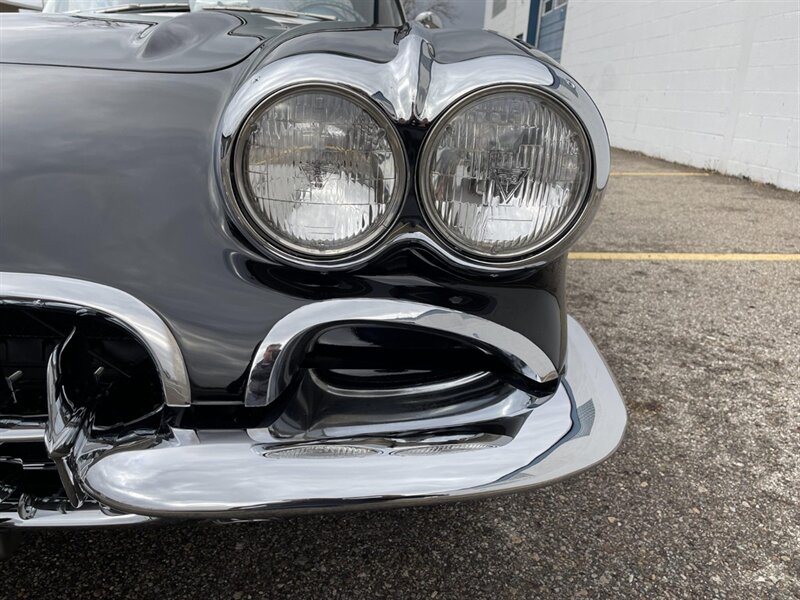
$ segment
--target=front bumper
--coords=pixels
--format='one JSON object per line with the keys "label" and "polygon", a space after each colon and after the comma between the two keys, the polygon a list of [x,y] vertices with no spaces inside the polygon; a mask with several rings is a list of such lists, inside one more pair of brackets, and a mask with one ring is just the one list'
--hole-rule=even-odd
{"label": "front bumper", "polygon": [[552,398],[528,411],[520,427],[501,444],[478,440],[436,446],[446,451],[432,451],[417,439],[390,438],[346,440],[336,444],[293,444],[286,453],[264,443],[261,430],[207,431],[176,429],[155,443],[122,445],[97,456],[81,474],[81,487],[95,503],[73,511],[32,509],[21,506],[17,512],[0,513],[0,527],[75,526],[134,524],[158,518],[253,519],[302,513],[422,504],[495,495],[541,486],[587,470],[611,455],[622,439],[627,419],[621,395],[608,368],[587,333],[576,320],[569,318],[566,369]]}

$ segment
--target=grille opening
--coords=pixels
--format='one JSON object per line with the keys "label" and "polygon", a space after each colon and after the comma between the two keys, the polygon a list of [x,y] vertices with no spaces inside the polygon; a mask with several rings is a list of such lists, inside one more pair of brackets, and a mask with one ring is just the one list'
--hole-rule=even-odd
{"label": "grille opening", "polygon": [[[76,331],[59,355],[62,372],[61,384],[71,401],[78,405],[90,407],[94,415],[91,436],[99,439],[122,435],[133,428],[154,430],[161,425],[163,400],[158,372],[145,348],[125,329],[99,315],[49,307],[2,305],[0,312],[0,429],[41,431],[47,421],[47,364],[53,351]],[[12,512],[25,503],[43,506],[67,506],[67,499],[57,471],[41,441],[11,441],[0,436],[0,512]]]}
{"label": "grille opening", "polygon": [[320,379],[334,387],[354,390],[407,389],[446,383],[489,371],[496,372],[504,369],[494,357],[476,347],[444,335],[394,326],[370,325],[366,326],[343,326],[326,331],[317,338],[303,362],[305,368],[312,369]]}
{"label": "grille opening", "polygon": [[281,443],[355,437],[405,435],[415,432],[467,427],[469,434],[481,434],[499,419],[516,416],[530,409],[530,395],[519,391],[509,380],[508,367],[492,354],[467,340],[443,333],[406,326],[368,323],[335,326],[321,333],[304,348],[299,370],[284,394],[274,403],[278,413],[267,426],[272,437]]}
{"label": "grille opening", "polygon": [[60,479],[54,465],[47,456],[42,444],[29,443],[0,444],[0,512],[16,511],[21,498],[66,500]]}
{"label": "grille opening", "polygon": [[163,402],[159,377],[155,366],[145,348],[126,330],[102,317],[90,314],[79,314],[66,310],[9,306],[2,306],[0,310],[0,371],[3,378],[0,394],[0,423],[45,422],[47,415],[47,397],[46,378],[47,362],[55,347],[76,330],[76,337],[63,354],[64,384],[73,402],[94,408],[94,428],[103,433],[135,424],[155,426],[160,420],[159,412]]}
{"label": "grille opening", "polygon": [[46,319],[31,315],[31,311],[27,311],[13,307],[0,307],[0,374],[4,378],[0,385],[0,418],[22,418],[45,419],[47,414],[46,397],[46,373],[47,361],[54,348],[63,340],[72,328],[69,315],[55,312]]}

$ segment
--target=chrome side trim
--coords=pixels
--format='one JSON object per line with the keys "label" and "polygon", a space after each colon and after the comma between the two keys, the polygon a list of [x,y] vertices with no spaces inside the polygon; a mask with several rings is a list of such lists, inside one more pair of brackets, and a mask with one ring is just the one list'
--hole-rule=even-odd
{"label": "chrome side trim", "polygon": [[128,330],[145,346],[155,363],[161,379],[165,401],[168,406],[186,406],[190,404],[191,396],[188,374],[177,342],[165,322],[149,307],[131,295],[118,289],[92,282],[58,276],[27,273],[0,272],[0,303],[36,307],[64,308],[72,310],[88,310],[103,315]]}
{"label": "chrome side trim", "polygon": [[299,368],[298,359],[303,356],[305,347],[325,329],[353,324],[403,325],[463,339],[504,360],[513,371],[534,382],[543,383],[554,381],[558,376],[557,370],[547,355],[526,337],[503,326],[477,316],[442,307],[406,301],[383,299],[346,299],[317,302],[297,309],[276,323],[259,346],[250,370],[245,395],[245,406],[265,406],[274,401],[287,387]]}

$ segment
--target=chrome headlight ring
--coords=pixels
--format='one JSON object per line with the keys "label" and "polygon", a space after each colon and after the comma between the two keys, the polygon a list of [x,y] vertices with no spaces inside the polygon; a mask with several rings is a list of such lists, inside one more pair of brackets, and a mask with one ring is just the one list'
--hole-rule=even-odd
{"label": "chrome headlight ring", "polygon": [[[227,204],[236,222],[255,243],[283,262],[308,268],[337,268],[374,249],[393,228],[405,199],[408,175],[406,151],[397,130],[390,118],[371,99],[360,92],[349,87],[328,82],[304,81],[267,94],[255,102],[237,128],[234,136],[228,140],[223,140],[222,163],[223,178],[229,198]],[[245,169],[248,140],[255,123],[271,108],[289,98],[314,93],[334,95],[362,110],[383,133],[391,153],[395,174],[390,200],[386,204],[386,211],[367,234],[345,247],[334,252],[313,252],[270,231],[253,212],[254,195],[251,181]]]}
{"label": "chrome headlight ring", "polygon": [[[487,87],[464,95],[444,110],[424,139],[417,168],[417,185],[420,207],[431,230],[442,242],[471,261],[494,266],[501,269],[506,266],[522,263],[559,243],[584,211],[591,198],[589,191],[594,162],[589,137],[580,119],[563,103],[539,88],[516,84],[505,84]],[[571,191],[572,206],[560,220],[545,234],[533,239],[520,249],[494,253],[480,250],[477,243],[472,245],[453,231],[442,219],[441,210],[436,208],[436,204],[450,204],[452,200],[439,198],[432,183],[438,145],[447,134],[447,129],[452,126],[455,120],[470,110],[494,98],[499,101],[502,96],[511,97],[526,97],[556,115],[562,123],[576,134],[582,164],[578,169],[578,179],[576,189]],[[475,154],[492,154],[488,147],[479,149],[476,145]],[[514,187],[518,191],[527,175],[522,174]],[[490,206],[484,206],[480,210],[491,211]],[[487,170],[491,170],[491,165],[483,165]],[[474,168],[475,157],[469,167]],[[474,150],[468,147],[467,152]]]}

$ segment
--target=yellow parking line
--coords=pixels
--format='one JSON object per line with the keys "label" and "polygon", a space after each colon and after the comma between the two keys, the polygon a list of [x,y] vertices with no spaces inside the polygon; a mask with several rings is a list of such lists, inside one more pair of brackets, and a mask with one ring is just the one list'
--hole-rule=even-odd
{"label": "yellow parking line", "polygon": [[705,177],[710,175],[710,173],[700,172],[611,172],[610,176],[641,177]]}
{"label": "yellow parking line", "polygon": [[800,262],[800,253],[668,253],[646,252],[573,252],[568,255],[570,260],[638,261],[690,261],[723,262]]}

